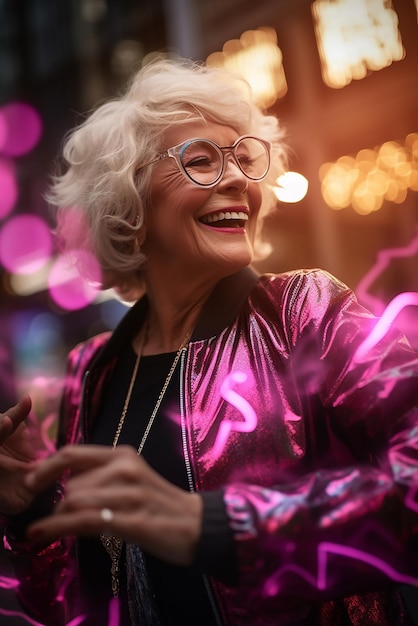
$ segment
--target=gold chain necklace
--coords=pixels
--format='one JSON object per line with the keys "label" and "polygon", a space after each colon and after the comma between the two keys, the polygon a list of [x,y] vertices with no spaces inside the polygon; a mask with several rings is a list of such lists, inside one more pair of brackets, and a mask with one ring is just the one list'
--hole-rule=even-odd
{"label": "gold chain necklace", "polygon": [[[119,598],[119,577],[120,569],[119,565],[124,541],[115,535],[109,535],[102,533],[100,537],[102,543],[109,555],[111,560],[111,584],[113,597]],[[186,346],[190,338],[191,332],[188,332],[180,346],[176,354],[146,427],[144,433],[137,449],[137,455],[141,454],[158,411],[172,377],[176,368],[182,352]],[[144,332],[142,337],[127,393],[121,415],[116,431],[112,445],[114,450],[117,446],[122,428],[125,420],[131,398],[146,337],[146,332]]]}

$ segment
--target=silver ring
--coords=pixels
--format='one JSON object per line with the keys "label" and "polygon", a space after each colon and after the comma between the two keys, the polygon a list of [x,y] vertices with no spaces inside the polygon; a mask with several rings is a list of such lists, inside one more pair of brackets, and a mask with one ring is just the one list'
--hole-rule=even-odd
{"label": "silver ring", "polygon": [[100,516],[102,520],[105,524],[110,524],[113,522],[114,518],[114,514],[112,510],[108,508],[102,508],[100,512]]}

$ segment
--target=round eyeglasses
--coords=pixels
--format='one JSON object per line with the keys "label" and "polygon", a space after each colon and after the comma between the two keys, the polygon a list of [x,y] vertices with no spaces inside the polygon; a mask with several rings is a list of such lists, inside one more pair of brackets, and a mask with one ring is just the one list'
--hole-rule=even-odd
{"label": "round eyeglasses", "polygon": [[212,140],[201,138],[193,138],[168,149],[152,160],[140,166],[138,170],[169,157],[174,158],[180,171],[185,175],[187,179],[199,186],[208,188],[216,185],[223,175],[226,164],[226,158],[231,156],[242,173],[249,179],[253,181],[261,181],[268,173],[270,165],[270,143],[266,140],[250,136],[242,136],[236,140],[232,146],[220,146]]}

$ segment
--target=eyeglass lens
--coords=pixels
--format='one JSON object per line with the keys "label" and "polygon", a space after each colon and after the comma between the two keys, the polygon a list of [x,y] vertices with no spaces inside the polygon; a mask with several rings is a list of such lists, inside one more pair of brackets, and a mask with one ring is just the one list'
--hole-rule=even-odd
{"label": "eyeglass lens", "polygon": [[[198,184],[209,185],[216,181],[221,174],[223,165],[223,155],[221,149],[209,141],[200,139],[192,141],[184,146],[180,155],[182,164],[188,176]],[[269,163],[269,156],[267,148],[264,143],[256,138],[245,137],[238,142],[232,151],[236,161],[242,172],[249,178],[254,180],[258,180],[264,177],[268,169]]]}

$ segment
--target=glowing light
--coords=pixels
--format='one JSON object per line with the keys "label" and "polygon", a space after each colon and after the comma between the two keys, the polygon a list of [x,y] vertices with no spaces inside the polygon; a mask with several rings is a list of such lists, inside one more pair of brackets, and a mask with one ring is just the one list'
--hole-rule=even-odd
{"label": "glowing light", "polygon": [[0,576],[0,588],[5,589],[13,589],[18,587],[19,586],[19,582],[17,579],[8,577]]}
{"label": "glowing light", "polygon": [[216,52],[208,56],[206,63],[210,66],[224,66],[242,75],[252,87],[255,99],[264,107],[270,107],[287,92],[287,84],[282,61],[282,53],[277,44],[277,34],[273,28],[263,27],[256,30],[249,30],[243,33],[239,39],[229,40],[224,44],[222,52]]}
{"label": "glowing light", "polygon": [[81,277],[74,264],[69,264],[68,259],[61,256],[58,257],[53,264],[49,275],[48,286],[50,295],[53,301],[64,310],[77,310],[85,307],[93,302],[100,288],[98,284],[100,280],[100,268],[95,258],[90,254],[84,251],[73,251],[73,254],[77,256],[83,266],[87,267],[90,276],[96,276],[97,284],[90,283]]}
{"label": "glowing light", "polygon": [[390,0],[316,0],[312,6],[315,32],[320,56],[323,80],[329,87],[340,88],[350,83],[353,79],[358,80],[367,76],[368,71],[377,71],[403,58],[405,54],[398,26],[398,19]]}
{"label": "glowing light", "polygon": [[45,625],[41,623],[37,621],[36,621],[25,614],[21,612],[13,610],[9,610],[1,608],[0,609],[0,615],[1,615],[9,617],[15,617],[21,619],[27,624],[31,626],[43,626]]}
{"label": "glowing light", "polygon": [[295,203],[301,201],[306,195],[308,188],[308,181],[302,174],[295,172],[289,171],[281,175],[277,180],[277,187],[273,187],[273,191],[279,201],[289,203]]}
{"label": "glowing light", "polygon": [[399,294],[389,303],[384,312],[377,322],[372,331],[364,341],[360,345],[357,349],[354,355],[354,360],[360,360],[386,335],[395,319],[404,308],[409,305],[413,305],[418,306],[418,292],[405,292],[400,294]]}
{"label": "glowing light", "polygon": [[405,499],[405,502],[406,506],[415,512],[418,513],[418,502],[416,498],[416,497],[418,493],[418,484],[412,486],[409,490]]}
{"label": "glowing light", "polygon": [[242,384],[246,382],[247,376],[244,372],[236,371],[228,375],[221,385],[220,394],[223,398],[238,410],[244,418],[244,421],[237,421],[223,420],[220,425],[213,449],[213,454],[215,458],[219,458],[223,451],[231,431],[251,433],[256,428],[257,422],[257,418],[253,409],[249,403],[233,389],[233,384]]}
{"label": "glowing light", "polygon": [[0,132],[0,151],[9,156],[15,157],[23,155],[29,152],[37,145],[42,133],[42,123],[39,113],[31,106],[23,102],[12,102],[0,108],[1,129]]}
{"label": "glowing light", "polygon": [[[0,219],[5,218],[12,210],[18,198],[18,186],[16,180],[15,170],[13,162],[3,159],[0,162]],[[1,136],[0,141],[1,143]]]}
{"label": "glowing light", "polygon": [[37,270],[28,275],[12,274],[10,278],[10,286],[12,291],[19,296],[28,296],[47,289],[48,277],[52,262],[50,260]]}
{"label": "glowing light", "polygon": [[25,214],[13,217],[7,223],[3,225],[0,231],[0,260],[6,269],[12,273],[21,274],[29,274],[38,270],[45,264],[50,257],[52,249],[52,238],[49,228],[43,219],[34,215]]}
{"label": "glowing light", "polygon": [[109,613],[108,626],[119,626],[120,622],[120,609],[119,600],[116,598],[112,598],[109,603]]}
{"label": "glowing light", "polygon": [[355,291],[362,303],[370,309],[376,315],[381,315],[384,309],[384,304],[378,299],[371,295],[370,290],[371,286],[377,279],[389,266],[392,260],[396,258],[408,258],[413,256],[418,253],[418,228],[417,233],[408,246],[387,249],[379,251],[376,262],[367,272],[357,286]]}
{"label": "glowing light", "polygon": [[418,137],[418,133],[411,133],[405,139],[404,145],[394,141],[389,141],[374,149],[361,149],[355,157],[346,156],[340,157],[335,163],[324,163],[319,170],[319,175],[322,195],[327,205],[337,210],[350,206],[360,215],[366,215],[381,208],[385,200],[399,204],[405,201],[408,189],[418,190]]}
{"label": "glowing light", "polygon": [[382,559],[364,551],[344,545],[328,542],[322,542],[318,544],[318,569],[316,577],[304,568],[296,564],[289,563],[281,567],[266,581],[264,589],[266,594],[272,596],[278,593],[280,589],[280,579],[288,573],[296,574],[308,582],[311,586],[320,590],[325,590],[328,586],[328,565],[329,555],[337,555],[355,560],[360,561],[369,565],[385,574],[388,578],[402,584],[408,584],[414,586],[418,586],[418,579],[402,573],[398,571]]}

